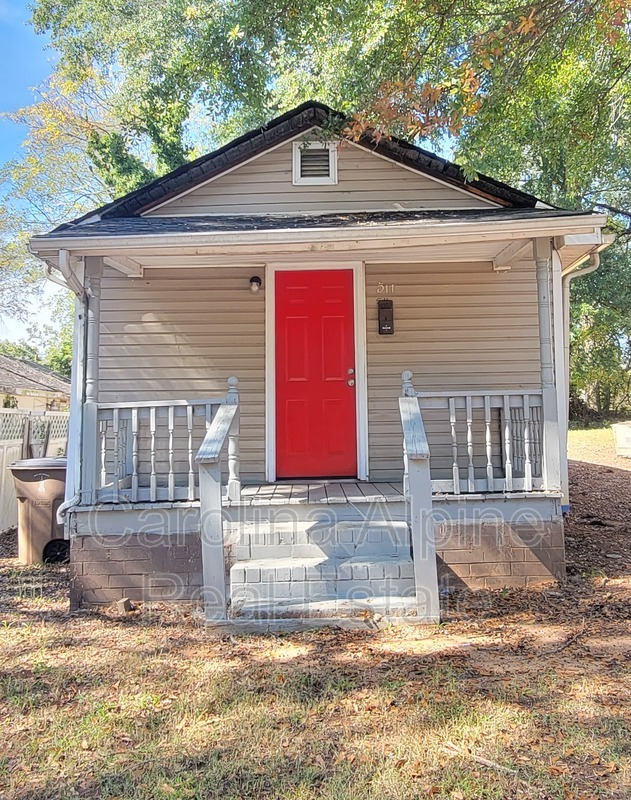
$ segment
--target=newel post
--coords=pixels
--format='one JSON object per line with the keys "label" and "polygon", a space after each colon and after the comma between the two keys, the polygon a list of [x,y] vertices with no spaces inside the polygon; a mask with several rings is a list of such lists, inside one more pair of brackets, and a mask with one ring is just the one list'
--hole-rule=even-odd
{"label": "newel post", "polygon": [[401,376],[402,380],[402,396],[407,397],[414,397],[416,393],[413,384],[413,372],[408,370],[403,371]]}
{"label": "newel post", "polygon": [[[561,461],[557,399],[555,380],[552,315],[553,311],[551,299],[551,269],[552,251],[550,239],[535,239],[535,256],[538,303],[540,358],[543,422],[543,458],[542,471],[545,490],[559,490],[561,486]],[[556,309],[553,313],[560,313],[560,309]]]}
{"label": "newel post", "polygon": [[200,520],[203,584],[205,617],[208,621],[225,619],[227,615],[226,585],[222,514],[221,470],[219,460],[199,462]]}
{"label": "newel post", "polygon": [[408,460],[408,478],[410,505],[410,520],[416,592],[419,616],[430,622],[440,622],[440,610],[435,541],[435,533],[432,509],[432,494],[429,458]]}
{"label": "newel post", "polygon": [[[402,385],[402,397],[415,397],[415,390],[413,384],[413,375],[412,371],[406,370],[401,373]],[[403,487],[404,496],[408,497],[410,489],[409,484],[409,466],[407,449],[404,436],[403,449],[403,460],[404,464]]]}
{"label": "newel post", "polygon": [[89,257],[85,260],[87,283],[87,321],[85,371],[85,400],[83,412],[81,492],[82,501],[91,504],[96,503],[97,477],[97,455],[99,451],[98,410],[99,356],[101,285],[103,262],[99,257]]}
{"label": "newel post", "polygon": [[[230,500],[239,500],[241,492],[240,469],[240,419],[239,410],[238,408],[230,428],[228,440],[228,476],[227,495]],[[227,398],[227,402],[238,406],[239,402],[238,389],[238,379],[233,376],[228,378],[228,384],[229,388]]]}

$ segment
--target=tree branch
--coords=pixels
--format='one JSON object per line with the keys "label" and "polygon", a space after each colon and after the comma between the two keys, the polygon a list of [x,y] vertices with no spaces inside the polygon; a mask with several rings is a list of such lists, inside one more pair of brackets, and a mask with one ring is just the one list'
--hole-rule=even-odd
{"label": "tree branch", "polygon": [[596,203],[593,205],[597,208],[601,208],[610,212],[615,215],[627,217],[627,218],[631,219],[631,211],[626,211],[617,207],[611,206],[607,204],[603,203]]}

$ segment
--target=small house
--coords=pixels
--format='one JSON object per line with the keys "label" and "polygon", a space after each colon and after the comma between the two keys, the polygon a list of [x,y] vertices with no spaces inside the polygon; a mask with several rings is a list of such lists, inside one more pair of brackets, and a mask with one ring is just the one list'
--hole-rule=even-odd
{"label": "small house", "polygon": [[69,407],[70,381],[45,366],[26,360],[0,355],[0,408],[39,412],[52,411],[67,411]]}
{"label": "small house", "polygon": [[403,140],[330,136],[338,113],[311,101],[118,200],[30,241],[32,251],[51,265],[77,296],[67,498],[63,508],[73,564],[73,603],[98,603],[120,599],[201,602],[209,623],[282,625],[286,619],[322,620],[375,614],[421,621],[438,620],[440,594],[455,588],[531,587],[564,576],[563,513],[569,502],[566,459],[569,281],[594,266],[607,242],[604,215],[553,207],[522,191],[481,175],[469,180],[458,166]]}

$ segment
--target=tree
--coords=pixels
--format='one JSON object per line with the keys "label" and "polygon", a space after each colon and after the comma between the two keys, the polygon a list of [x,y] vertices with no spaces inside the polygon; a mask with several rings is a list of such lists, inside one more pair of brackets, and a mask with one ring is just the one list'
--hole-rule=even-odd
{"label": "tree", "polygon": [[0,319],[4,316],[24,319],[25,313],[25,308],[30,299],[38,295],[41,287],[42,270],[34,258],[29,255],[26,245],[26,235],[20,228],[16,218],[11,215],[6,207],[0,206]]}
{"label": "tree", "polygon": [[631,319],[611,309],[587,303],[575,303],[572,309],[571,340],[571,394],[601,415],[628,409],[631,405]]}
{"label": "tree", "polygon": [[36,362],[40,361],[40,356],[36,348],[31,344],[25,341],[13,342],[6,340],[0,342],[0,354],[8,357]]}
{"label": "tree", "polygon": [[[302,0],[279,3],[248,0],[227,4],[211,0],[148,4],[135,0],[123,4],[102,0],[38,0],[32,17],[38,32],[47,33],[60,54],[59,73],[80,87],[112,86],[111,109],[122,134],[111,162],[126,161],[120,145],[131,151],[144,141],[159,173],[179,166],[189,155],[197,133],[192,126],[196,110],[201,110],[201,118],[219,140],[267,120],[270,116],[313,96],[347,112],[361,127],[370,122],[380,132],[424,136],[465,133],[460,149],[474,168],[496,153],[508,154],[503,134],[515,122],[520,123],[512,154],[545,141],[549,162],[542,186],[575,196],[573,177],[564,174],[573,164],[556,151],[563,136],[582,162],[601,163],[603,155],[611,156],[611,133],[623,131],[628,111],[629,66],[628,0],[539,0],[513,3],[436,0],[376,2],[367,15],[365,4],[352,0],[331,4]],[[529,160],[539,176],[542,156],[533,151]],[[529,178],[521,160],[518,179]],[[549,122],[562,122],[562,137]]]}
{"label": "tree", "polygon": [[[128,191],[224,141],[311,97],[322,100],[347,114],[347,131],[358,136],[370,130],[376,138],[393,134],[451,144],[468,175],[483,171],[520,186],[551,203],[572,207],[598,207],[612,213],[622,244],[609,263],[627,277],[629,258],[624,242],[631,234],[631,156],[628,132],[631,120],[631,0],[516,0],[512,3],[489,0],[378,0],[369,7],[355,0],[333,2],[306,0],[219,2],[215,0],[169,0],[149,4],[135,0],[36,0],[32,18],[37,31],[48,35],[59,56],[55,77],[59,98],[48,94],[42,131],[61,130],[77,143],[80,165],[92,163],[104,186],[116,193]],[[594,338],[607,328],[612,346],[625,335],[627,310],[609,308],[603,298],[607,279],[592,278],[574,291],[581,299],[583,331]]]}
{"label": "tree", "polygon": [[71,373],[74,318],[74,296],[70,291],[60,295],[49,303],[51,324],[33,325],[29,328],[29,335],[37,350],[41,355],[42,363],[62,375],[70,377]]}
{"label": "tree", "polygon": [[[105,130],[105,122],[96,122],[99,115],[104,118],[104,102],[98,105],[94,96],[89,98],[54,76],[48,86],[40,90],[36,104],[8,116],[16,122],[27,127],[29,132],[20,156],[0,167],[0,315],[24,319],[29,304],[40,296],[45,273],[43,263],[29,254],[27,244],[31,235],[49,230],[64,221],[74,218],[111,198],[106,183],[98,174],[88,156],[87,147],[90,137]],[[90,111],[91,107],[100,108],[100,112]]]}
{"label": "tree", "polygon": [[12,342],[8,341],[0,341],[0,354],[15,358],[39,363],[69,378],[71,373],[74,314],[74,295],[68,292],[48,302],[51,322],[41,325],[33,324],[28,328],[29,341]]}
{"label": "tree", "polygon": [[571,346],[571,394],[578,400],[605,416],[613,412],[623,411],[631,408],[631,256],[628,242],[624,237],[616,246],[609,249],[602,255],[600,268],[596,272],[572,283]]}

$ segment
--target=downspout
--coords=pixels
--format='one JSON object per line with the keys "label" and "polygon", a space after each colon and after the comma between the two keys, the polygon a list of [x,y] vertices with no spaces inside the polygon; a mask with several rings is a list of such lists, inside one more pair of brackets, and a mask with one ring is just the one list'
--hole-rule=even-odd
{"label": "downspout", "polygon": [[72,396],[71,412],[77,414],[75,439],[72,450],[68,449],[69,458],[79,459],[74,471],[74,491],[71,497],[66,497],[63,503],[58,507],[56,516],[58,524],[64,524],[66,539],[70,532],[66,523],[67,513],[81,502],[80,486],[82,467],[81,461],[83,430],[84,372],[86,345],[86,322],[88,302],[88,294],[84,288],[83,283],[71,269],[68,250],[59,250],[59,267],[63,278],[51,275],[51,265],[47,264],[46,274],[54,282],[64,286],[74,292],[77,298],[74,318],[75,328],[73,340],[73,355]]}
{"label": "downspout", "polygon": [[564,514],[570,512],[569,489],[567,482],[567,454],[569,423],[570,362],[570,283],[574,278],[589,274],[597,269],[600,263],[600,255],[598,250],[594,250],[589,256],[589,263],[581,269],[585,257],[566,268],[561,274],[562,337],[562,347],[563,372],[559,374],[559,379],[563,374],[564,380],[564,396],[562,400],[564,408],[559,408],[559,412],[563,411],[565,441],[562,443],[565,481],[564,492],[564,498],[562,508]]}
{"label": "downspout", "polygon": [[76,276],[72,271],[70,267],[70,260],[69,251],[62,248],[59,252],[59,268],[67,285],[83,303],[85,306],[86,304],[85,291],[83,286]]}
{"label": "downspout", "polygon": [[80,501],[80,493],[76,492],[70,499],[63,502],[58,508],[56,514],[57,523],[61,525],[65,523],[65,519],[68,512],[73,508],[78,505]]}

